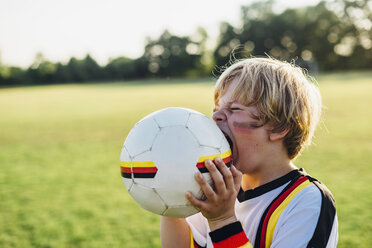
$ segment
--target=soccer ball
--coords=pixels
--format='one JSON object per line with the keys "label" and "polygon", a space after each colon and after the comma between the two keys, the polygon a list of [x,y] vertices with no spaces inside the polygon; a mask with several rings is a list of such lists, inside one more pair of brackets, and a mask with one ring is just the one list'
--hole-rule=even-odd
{"label": "soccer ball", "polygon": [[157,111],[145,117],[136,124],[129,133],[122,148],[120,157],[121,165],[121,174],[125,185],[129,193],[137,202],[143,208],[156,214],[181,218],[189,216],[198,212],[185,197],[185,192],[190,191],[199,199],[206,199],[194,176],[199,170],[212,186],[212,180],[204,164],[205,159],[213,160],[219,156],[229,167],[231,163],[231,151],[228,143],[224,135],[213,121],[205,115],[193,110],[173,107]]}

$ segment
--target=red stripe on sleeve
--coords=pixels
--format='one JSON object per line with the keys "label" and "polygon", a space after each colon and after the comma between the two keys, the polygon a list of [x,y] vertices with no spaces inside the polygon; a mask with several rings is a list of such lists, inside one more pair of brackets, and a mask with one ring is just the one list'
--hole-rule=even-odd
{"label": "red stripe on sleeve", "polygon": [[227,239],[220,241],[216,243],[213,242],[213,244],[214,248],[235,248],[240,247],[244,245],[249,241],[244,232],[245,231],[243,231],[239,233],[229,237]]}
{"label": "red stripe on sleeve", "polygon": [[217,248],[233,248],[240,247],[248,243],[249,241],[246,235],[245,234],[241,224],[238,220],[235,222],[227,225],[211,232],[209,234],[211,238],[214,247]]}

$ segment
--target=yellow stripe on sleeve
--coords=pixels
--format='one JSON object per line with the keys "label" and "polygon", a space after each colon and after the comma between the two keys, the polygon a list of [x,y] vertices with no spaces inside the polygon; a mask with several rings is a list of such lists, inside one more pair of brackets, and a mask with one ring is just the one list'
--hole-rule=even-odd
{"label": "yellow stripe on sleeve", "polygon": [[248,242],[242,246],[238,247],[241,248],[253,248],[252,244],[249,242]]}

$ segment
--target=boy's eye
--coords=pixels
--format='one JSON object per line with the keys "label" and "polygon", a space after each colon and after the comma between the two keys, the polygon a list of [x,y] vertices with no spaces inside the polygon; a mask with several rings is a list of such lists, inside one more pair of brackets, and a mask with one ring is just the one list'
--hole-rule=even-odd
{"label": "boy's eye", "polygon": [[235,107],[231,107],[230,110],[233,111],[241,110],[241,108]]}

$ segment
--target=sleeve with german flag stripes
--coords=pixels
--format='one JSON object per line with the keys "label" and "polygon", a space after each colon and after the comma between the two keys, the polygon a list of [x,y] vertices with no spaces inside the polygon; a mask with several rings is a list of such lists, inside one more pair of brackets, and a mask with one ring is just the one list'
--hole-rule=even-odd
{"label": "sleeve with german flag stripes", "polygon": [[[253,248],[247,237],[244,232],[244,231],[240,222],[235,222],[225,226],[221,228],[209,233],[214,248]],[[190,248],[204,248],[196,243],[193,237],[190,229],[191,244]]]}
{"label": "sleeve with german flag stripes", "polygon": [[241,224],[240,222],[235,222],[233,223],[225,226],[221,228],[211,232],[209,234],[211,238],[213,245],[214,248],[235,248],[239,247],[244,248],[252,248],[252,246],[249,241],[249,240],[245,234]]}

